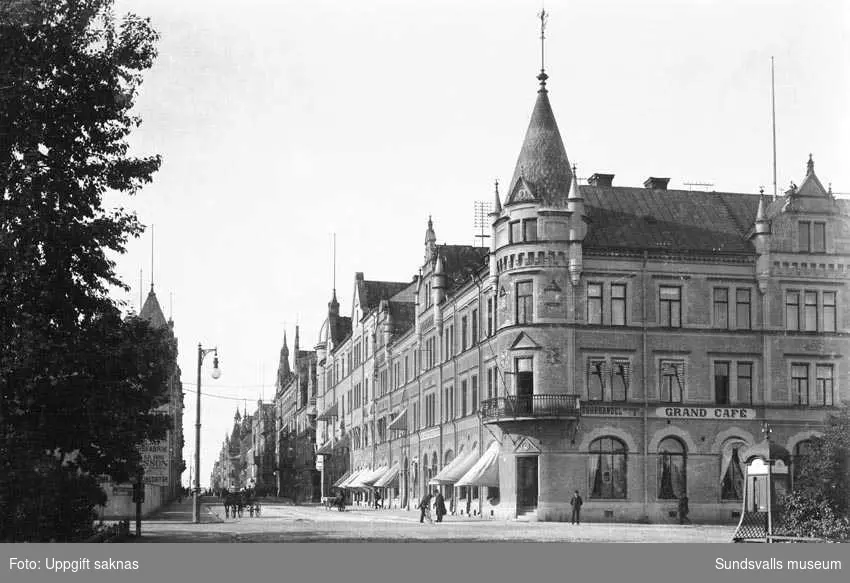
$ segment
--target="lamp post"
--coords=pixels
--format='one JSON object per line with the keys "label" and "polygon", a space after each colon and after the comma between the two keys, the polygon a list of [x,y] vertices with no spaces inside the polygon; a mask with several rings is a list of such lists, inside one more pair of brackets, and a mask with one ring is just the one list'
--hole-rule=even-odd
{"label": "lamp post", "polygon": [[196,405],[196,415],[195,464],[195,476],[193,510],[193,523],[200,523],[200,446],[201,440],[200,436],[201,424],[200,420],[201,416],[201,369],[204,358],[210,353],[214,353],[213,369],[211,375],[213,379],[218,379],[221,375],[218,363],[217,348],[209,349],[203,349],[200,343],[198,345],[198,356],[197,379],[196,388],[197,392]]}

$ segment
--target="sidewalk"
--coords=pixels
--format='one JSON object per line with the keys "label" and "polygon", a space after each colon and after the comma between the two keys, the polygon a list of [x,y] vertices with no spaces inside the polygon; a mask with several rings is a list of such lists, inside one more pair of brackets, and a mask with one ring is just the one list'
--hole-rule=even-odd
{"label": "sidewalk", "polygon": [[[162,522],[192,523],[193,498],[189,497],[185,497],[179,502],[175,500],[144,519],[144,521],[149,523]],[[200,523],[218,523],[223,521],[210,510],[209,503],[215,503],[218,499],[214,497],[201,497]]]}

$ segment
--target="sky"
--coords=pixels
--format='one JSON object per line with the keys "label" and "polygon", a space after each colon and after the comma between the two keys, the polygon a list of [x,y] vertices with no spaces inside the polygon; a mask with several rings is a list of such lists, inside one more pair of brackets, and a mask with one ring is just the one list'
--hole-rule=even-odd
{"label": "sky", "polygon": [[[132,290],[114,296],[135,311],[152,283],[166,316],[174,317],[185,394],[185,460],[194,465],[197,345],[218,348],[222,378],[211,379],[211,356],[204,363],[202,384],[201,483],[205,487],[237,408],[255,411],[258,399],[272,400],[284,330],[292,351],[295,323],[300,324],[301,349],[313,349],[333,287],[332,233],[336,233],[336,286],[343,315],[351,310],[355,272],[377,280],[410,281],[422,262],[427,219],[432,214],[438,243],[475,244],[474,202],[493,200],[493,181],[509,182],[535,100],[540,62],[539,3],[526,0],[313,0],[309,2],[285,0],[117,0],[118,11],[149,17],[160,36],[158,60],[146,76],[134,109],[144,122],[131,138],[131,149],[139,155],[160,154],[164,161],[152,184],[121,205],[135,210],[144,224],[153,226],[117,258],[119,274]],[[850,3],[827,0],[547,0],[546,67],[550,99],[568,155],[582,179],[596,172],[615,174],[614,185],[639,186],[649,176],[671,177],[670,188],[706,188],[685,183],[706,183],[719,191],[772,193],[771,56],[775,57],[777,180],[780,192],[803,179],[808,154],[813,153],[819,178],[839,193],[850,193],[850,115]]]}

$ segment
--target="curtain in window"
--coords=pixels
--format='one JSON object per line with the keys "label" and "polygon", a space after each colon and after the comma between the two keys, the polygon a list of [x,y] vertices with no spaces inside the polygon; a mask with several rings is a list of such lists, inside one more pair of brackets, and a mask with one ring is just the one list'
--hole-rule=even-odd
{"label": "curtain in window", "polygon": [[591,454],[590,459],[590,483],[591,497],[602,497],[602,478],[600,470],[602,454]]}
{"label": "curtain in window", "polygon": [[722,456],[721,471],[721,499],[732,500],[739,500],[743,498],[744,476],[744,467],[741,461],[738,453],[743,444],[741,443],[735,443],[724,448]]}

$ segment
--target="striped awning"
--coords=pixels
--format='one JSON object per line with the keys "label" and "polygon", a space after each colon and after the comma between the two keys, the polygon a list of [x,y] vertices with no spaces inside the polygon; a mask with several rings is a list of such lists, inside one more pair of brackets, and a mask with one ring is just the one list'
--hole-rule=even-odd
{"label": "striped awning", "polygon": [[347,480],[341,483],[338,487],[346,489],[351,487],[352,483],[353,483],[362,475],[365,470],[360,470],[352,473]]}
{"label": "striped awning", "polygon": [[334,488],[338,488],[351,477],[352,473],[351,471],[348,471],[334,483],[331,487]]}
{"label": "striped awning", "polygon": [[389,487],[397,478],[400,472],[400,467],[398,462],[396,462],[374,483],[374,487],[378,488]]}
{"label": "striped awning", "polygon": [[346,487],[354,489],[363,488],[369,488],[373,487],[374,483],[379,479],[387,472],[388,468],[387,466],[382,466],[373,470],[364,470],[356,479],[351,481]]}
{"label": "striped awning", "polygon": [[459,456],[447,465],[435,476],[429,481],[429,485],[435,485],[454,484],[474,465],[478,458],[476,452],[470,452],[466,454]]}
{"label": "striped awning", "polygon": [[335,402],[330,406],[324,410],[317,416],[317,420],[325,420],[334,418],[338,417],[338,403]]}
{"label": "striped awning", "polygon": [[498,442],[493,442],[481,457],[455,484],[456,487],[467,486],[476,486],[499,487],[499,475],[498,460],[500,452],[500,446]]}
{"label": "striped awning", "polygon": [[407,431],[407,409],[405,408],[388,424],[387,428],[388,430]]}

